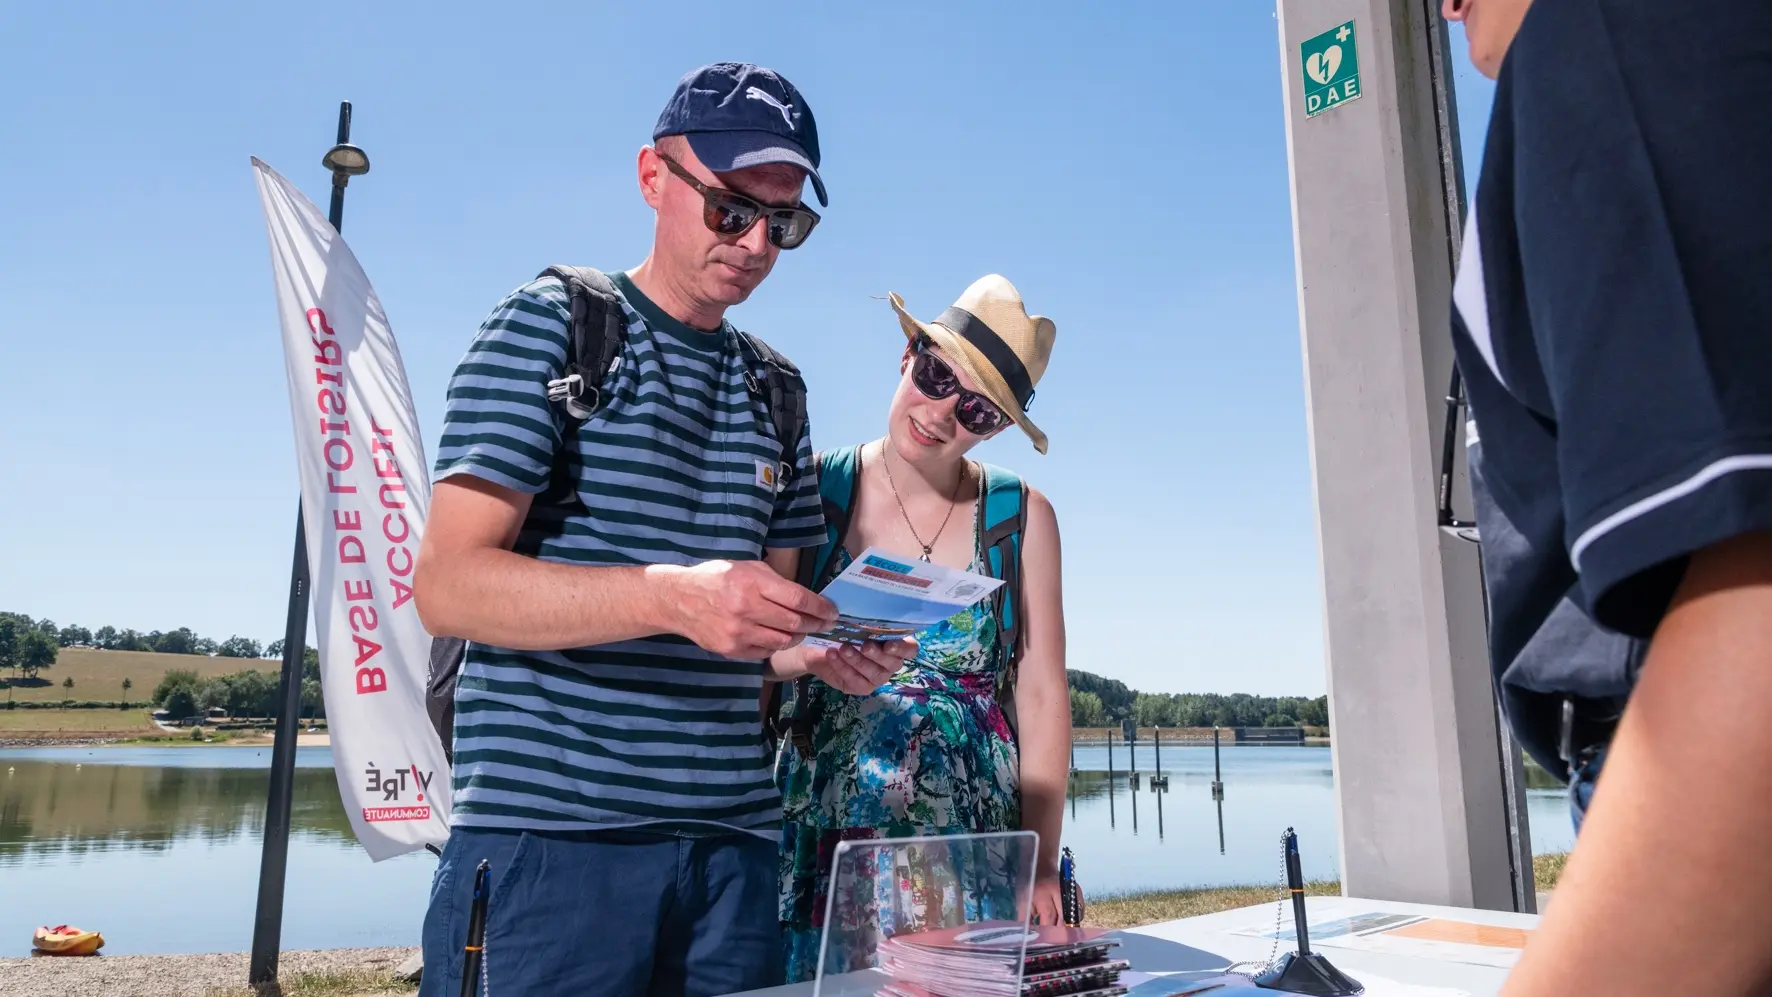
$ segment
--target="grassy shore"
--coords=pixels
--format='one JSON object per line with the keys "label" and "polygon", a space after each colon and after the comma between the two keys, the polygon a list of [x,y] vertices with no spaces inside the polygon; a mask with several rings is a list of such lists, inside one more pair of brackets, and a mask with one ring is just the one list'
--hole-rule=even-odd
{"label": "grassy shore", "polygon": [[[1277,884],[1131,893],[1091,900],[1087,906],[1085,918],[1088,924],[1110,928],[1126,928],[1276,902],[1282,900]],[[1554,889],[1567,859],[1567,854],[1551,854],[1534,857],[1534,875],[1537,892],[1548,892]],[[1342,889],[1337,881],[1307,883],[1306,896],[1339,896]]]}
{"label": "grassy shore", "polygon": [[[0,959],[0,997],[258,997],[266,997],[232,981],[245,977],[245,953],[195,956],[129,956],[87,960]],[[417,987],[394,980],[394,967],[415,951],[410,949],[338,950],[283,953],[280,987],[272,992],[287,997],[412,997]],[[1278,886],[1262,885],[1129,894],[1090,900],[1085,918],[1089,924],[1112,928],[1129,928],[1157,922],[1281,902]],[[1535,875],[1539,891],[1554,890],[1566,856],[1548,855],[1535,858]],[[1338,883],[1320,882],[1307,885],[1308,896],[1339,896]]]}
{"label": "grassy shore", "polygon": [[[222,746],[261,746],[271,744],[274,738],[271,730],[202,728],[203,740],[194,739],[190,729],[164,730],[153,723],[146,710],[68,709],[0,709],[0,747],[21,747],[57,745],[189,747]],[[317,733],[298,733],[298,746],[325,746],[331,743],[323,725]]]}
{"label": "grassy shore", "polygon": [[0,709],[0,734],[19,732],[84,732],[120,735],[150,734],[158,730],[145,709],[116,710],[112,709]]}
{"label": "grassy shore", "polygon": [[[281,976],[275,993],[282,997],[383,997],[390,995],[408,997],[417,993],[417,985],[395,981],[386,970],[349,969],[343,970],[293,973]],[[264,997],[249,987],[223,987],[210,990],[204,997]]]}
{"label": "grassy shore", "polygon": [[0,745],[115,743],[120,742],[165,743],[182,736],[162,730],[153,723],[147,711],[142,709],[119,710],[105,709],[0,709]]}

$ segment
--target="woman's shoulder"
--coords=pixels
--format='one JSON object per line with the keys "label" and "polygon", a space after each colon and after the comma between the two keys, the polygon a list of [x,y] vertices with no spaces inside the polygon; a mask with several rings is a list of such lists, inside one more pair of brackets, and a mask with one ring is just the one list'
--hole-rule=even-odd
{"label": "woman's shoulder", "polygon": [[1011,469],[986,462],[979,461],[983,488],[991,490],[1014,490],[1022,493],[1029,508],[1042,507],[1048,510],[1052,507],[1046,496],[1022,475]]}
{"label": "woman's shoulder", "polygon": [[979,461],[982,472],[982,490],[991,509],[985,510],[987,519],[1006,518],[1012,508],[1008,503],[1019,503],[1019,517],[1025,529],[1037,529],[1040,533],[1056,529],[1056,516],[1054,508],[1046,495],[1013,470]]}

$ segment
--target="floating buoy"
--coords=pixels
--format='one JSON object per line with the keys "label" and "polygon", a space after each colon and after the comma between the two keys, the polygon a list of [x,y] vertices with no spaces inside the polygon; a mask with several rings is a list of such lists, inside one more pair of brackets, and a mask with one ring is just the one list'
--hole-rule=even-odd
{"label": "floating buoy", "polygon": [[48,955],[75,956],[95,955],[104,944],[103,935],[94,931],[88,931],[64,925],[53,927],[40,927],[33,935],[33,945],[36,950]]}

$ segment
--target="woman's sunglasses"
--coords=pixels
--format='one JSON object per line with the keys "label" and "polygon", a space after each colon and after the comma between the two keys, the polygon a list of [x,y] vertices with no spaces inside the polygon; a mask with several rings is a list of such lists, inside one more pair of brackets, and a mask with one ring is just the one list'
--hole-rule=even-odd
{"label": "woman's sunglasses", "polygon": [[916,355],[912,365],[912,383],[927,397],[938,400],[958,394],[959,398],[955,408],[956,421],[963,429],[976,436],[986,436],[1007,424],[1011,420],[997,405],[981,394],[962,388],[957,373],[933,351],[933,342],[920,336],[915,345]]}
{"label": "woman's sunglasses", "polygon": [[737,237],[743,235],[761,218],[768,217],[767,239],[779,249],[790,250],[803,244],[820,219],[819,215],[802,205],[790,208],[765,205],[737,192],[705,185],[665,153],[656,152],[673,173],[702,195],[704,202],[703,220],[708,229],[722,236]]}

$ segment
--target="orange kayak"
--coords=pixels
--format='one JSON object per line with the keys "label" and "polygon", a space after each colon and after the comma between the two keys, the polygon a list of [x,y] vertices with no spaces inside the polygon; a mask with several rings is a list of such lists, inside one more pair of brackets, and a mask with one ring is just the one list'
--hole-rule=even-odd
{"label": "orange kayak", "polygon": [[53,955],[82,956],[95,954],[105,944],[101,933],[61,925],[54,927],[41,927],[34,933],[33,942],[35,948],[41,952]]}

